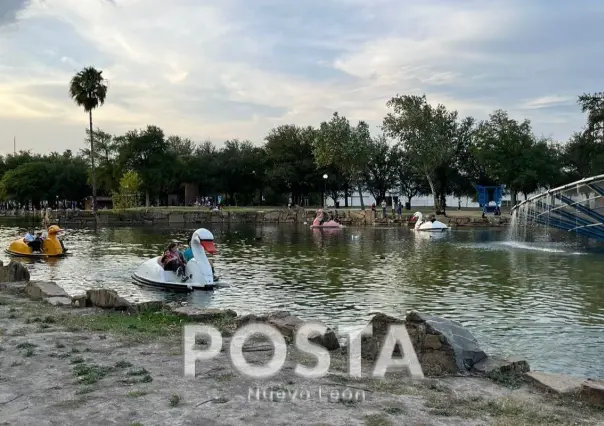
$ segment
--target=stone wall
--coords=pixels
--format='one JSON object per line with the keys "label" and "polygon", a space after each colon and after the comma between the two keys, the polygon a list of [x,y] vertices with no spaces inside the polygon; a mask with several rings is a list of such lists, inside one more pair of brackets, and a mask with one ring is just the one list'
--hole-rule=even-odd
{"label": "stone wall", "polygon": [[[204,209],[197,210],[190,208],[177,209],[157,208],[140,208],[124,210],[99,210],[98,215],[98,223],[102,226],[137,225],[189,225],[215,223],[273,223],[302,223],[311,224],[315,214],[316,210],[299,208],[295,209],[250,210],[211,211]],[[345,226],[353,226],[378,225],[385,226],[410,226],[409,221],[412,215],[411,211],[403,214],[401,219],[388,218],[384,219],[377,217],[380,213],[369,210],[348,210],[338,209],[337,214]],[[457,215],[453,217],[439,216],[438,219],[452,227],[494,227],[507,226],[510,220],[509,216],[496,217],[491,215],[485,218]],[[66,226],[92,226],[95,222],[91,210],[56,210],[51,212],[51,222]],[[39,216],[39,212],[21,211],[0,211],[0,217],[13,218],[26,218],[34,215]],[[335,214],[336,210],[328,210],[330,214]]]}

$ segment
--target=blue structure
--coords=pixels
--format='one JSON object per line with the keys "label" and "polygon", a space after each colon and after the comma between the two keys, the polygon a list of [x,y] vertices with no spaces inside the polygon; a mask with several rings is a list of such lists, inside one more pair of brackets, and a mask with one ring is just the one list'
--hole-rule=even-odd
{"label": "blue structure", "polygon": [[[500,211],[502,198],[503,198],[504,187],[503,185],[495,186],[487,186],[475,185],[475,189],[477,190],[477,200],[479,205],[485,213],[490,212],[494,212],[496,209]],[[493,205],[489,204],[492,200],[495,204]]]}
{"label": "blue structure", "polygon": [[530,198],[513,207],[512,212],[517,217],[517,222],[526,226],[536,224],[552,227],[574,233],[595,240],[604,241],[604,175],[598,175],[556,188],[547,191]]}

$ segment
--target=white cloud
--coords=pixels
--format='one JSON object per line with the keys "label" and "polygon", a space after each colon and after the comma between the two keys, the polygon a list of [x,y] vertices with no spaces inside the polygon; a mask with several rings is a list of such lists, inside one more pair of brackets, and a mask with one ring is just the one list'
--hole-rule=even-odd
{"label": "white cloud", "polygon": [[[157,123],[168,133],[178,133],[198,140],[238,138],[260,141],[272,126],[289,123],[311,126],[329,118],[335,109],[353,121],[362,119],[377,127],[386,111],[386,100],[397,94],[426,92],[430,101],[482,119],[496,107],[525,112],[536,126],[550,126],[538,108],[562,105],[576,94],[576,87],[566,87],[561,75],[557,90],[547,90],[540,76],[530,71],[537,66],[522,54],[517,59],[509,39],[523,29],[516,24],[528,20],[514,2],[467,0],[461,3],[378,0],[371,2],[356,0],[313,0],[290,6],[269,0],[248,3],[243,0],[175,0],[169,3],[158,0],[34,0],[0,50],[0,119],[32,124],[15,129],[35,147],[46,151],[40,120],[53,120],[63,142],[65,148],[79,148],[83,136],[72,129],[86,126],[84,114],[67,96],[67,84],[75,71],[90,64],[102,69],[110,84],[106,105],[94,113],[95,124],[111,132]],[[556,131],[563,138],[583,120],[578,110],[576,115],[557,116]],[[14,126],[6,130],[0,126],[0,138],[12,137]],[[57,29],[49,33],[38,33],[51,25]],[[551,92],[566,94],[552,97]]]}
{"label": "white cloud", "polygon": [[559,105],[568,105],[576,102],[576,98],[569,96],[552,95],[541,97],[527,101],[522,105],[522,108],[527,109],[537,109],[546,108]]}

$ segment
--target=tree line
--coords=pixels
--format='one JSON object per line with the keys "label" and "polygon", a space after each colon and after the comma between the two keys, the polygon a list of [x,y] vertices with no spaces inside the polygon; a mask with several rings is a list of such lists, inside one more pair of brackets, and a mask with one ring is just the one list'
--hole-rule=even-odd
{"label": "tree line", "polygon": [[585,94],[578,98],[578,104],[586,116],[586,125],[564,144],[535,135],[529,120],[519,121],[510,117],[506,111],[496,110],[485,121],[463,116],[443,105],[432,106],[425,96],[397,95],[387,102],[388,110],[378,135],[372,135],[366,121],[351,122],[336,111],[332,117],[316,126],[281,125],[270,130],[260,146],[248,140],[229,140],[220,148],[210,142],[195,143],[189,139],[167,134],[154,124],[116,136],[92,127],[92,110],[103,104],[107,93],[100,71],[86,69],[75,76],[70,85],[70,96],[89,113],[90,121],[86,141],[88,147],[75,154],[69,151],[42,156],[26,152],[7,155],[0,160],[0,199],[36,203],[58,199],[79,200],[91,193],[112,196],[117,205],[128,206],[139,203],[148,205],[156,200],[165,205],[168,193],[183,196],[185,183],[197,184],[202,197],[222,196],[226,205],[284,205],[291,198],[294,204],[301,204],[304,197],[310,197],[310,204],[322,204],[321,193],[334,200],[343,199],[346,207],[352,192],[369,192],[379,203],[389,191],[397,191],[409,202],[418,195],[432,195],[436,212],[444,212],[446,196],[475,196],[474,185],[504,185],[515,205],[519,194],[526,196],[537,191],[558,186],[585,177],[604,173],[604,93]]}

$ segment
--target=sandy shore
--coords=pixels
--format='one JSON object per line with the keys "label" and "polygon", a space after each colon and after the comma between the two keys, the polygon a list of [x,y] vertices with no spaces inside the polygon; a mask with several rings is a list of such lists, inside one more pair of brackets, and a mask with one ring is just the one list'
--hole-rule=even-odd
{"label": "sandy shore", "polygon": [[[451,377],[414,382],[391,373],[383,381],[367,378],[350,380],[345,374],[346,360],[344,354],[332,355],[331,375],[315,380],[302,379],[293,372],[296,361],[312,363],[300,353],[290,350],[285,369],[269,381],[255,381],[239,376],[231,366],[225,351],[216,359],[197,363],[197,377],[184,378],[183,368],[181,319],[168,313],[149,313],[134,315],[86,308],[82,309],[58,308],[2,291],[0,300],[0,423],[7,425],[206,425],[356,425],[377,426],[400,425],[575,425],[604,424],[604,411],[570,399],[544,394],[518,378],[499,383],[479,377]],[[244,353],[249,362],[262,362],[271,356],[272,348],[263,341],[246,343]],[[229,322],[217,321],[216,325],[227,332],[233,329]]]}

